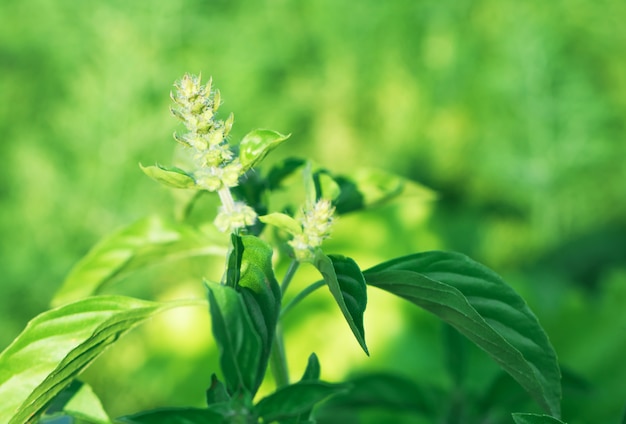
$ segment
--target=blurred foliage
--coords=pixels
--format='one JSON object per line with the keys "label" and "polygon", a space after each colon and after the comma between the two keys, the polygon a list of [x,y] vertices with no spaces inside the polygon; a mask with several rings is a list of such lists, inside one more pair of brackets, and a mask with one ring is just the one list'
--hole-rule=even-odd
{"label": "blurred foliage", "polygon": [[[0,4],[0,150],[4,165],[0,170],[0,346],[4,347],[47,303],[69,269],[100,237],[147,214],[170,213],[172,195],[143,176],[136,163],[169,162],[175,145],[170,136],[176,124],[168,115],[168,89],[185,72],[200,72],[213,77],[225,100],[222,110],[235,113],[234,140],[253,128],[266,127],[294,135],[273,156],[305,155],[339,173],[363,166],[379,167],[414,179],[438,191],[437,203],[414,197],[359,217],[342,218],[331,245],[365,267],[395,255],[433,248],[458,249],[497,270],[525,296],[552,338],[563,365],[583,382],[565,391],[564,418],[570,423],[617,422],[624,405],[626,330],[626,167],[623,163],[626,152],[626,3],[619,0],[584,1],[580,0],[375,1],[215,0],[181,0],[161,2],[4,0]],[[297,351],[289,354],[294,370],[302,370],[310,350],[318,350],[325,378],[336,379],[355,368],[394,368],[441,387],[451,384],[445,373],[436,321],[374,293],[365,326],[373,358],[367,362],[356,346],[343,346],[347,329],[331,327],[336,314],[322,292],[305,301],[313,323],[295,314],[288,323],[288,342],[298,341]],[[159,329],[135,330],[86,374],[114,414],[162,404],[198,403],[217,359],[205,324],[190,325],[197,345],[168,350]],[[200,277],[217,278],[222,264],[193,260],[142,273],[126,285],[149,296],[168,297],[183,273],[185,287],[201,296]],[[482,376],[495,372],[490,363],[477,352],[467,387],[480,386]],[[113,367],[129,372],[124,382],[106,372]],[[163,352],[145,356],[160,341]],[[332,349],[347,350],[337,362]],[[368,242],[355,245],[349,239],[354,235]]]}

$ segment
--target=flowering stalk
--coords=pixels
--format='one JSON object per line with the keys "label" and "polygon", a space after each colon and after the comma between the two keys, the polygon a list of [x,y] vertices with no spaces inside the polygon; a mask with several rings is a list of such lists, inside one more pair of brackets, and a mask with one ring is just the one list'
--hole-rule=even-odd
{"label": "flowering stalk", "polygon": [[245,171],[239,158],[235,156],[227,141],[234,119],[232,114],[224,121],[217,119],[216,114],[220,105],[220,94],[218,90],[212,91],[212,80],[202,86],[200,76],[185,74],[181,80],[175,83],[176,92],[170,95],[175,104],[171,109],[172,114],[183,122],[187,130],[185,134],[174,134],[175,140],[192,150],[192,158],[195,168],[191,175],[195,182],[196,187],[213,192],[217,192],[222,203],[214,223],[221,232],[235,232],[244,227],[255,223],[257,216],[256,212],[243,202],[235,202],[229,189],[238,185],[239,178]]}
{"label": "flowering stalk", "polygon": [[292,240],[288,243],[293,249],[295,257],[298,261],[309,261],[313,259],[315,249],[321,246],[322,242],[330,236],[331,230],[334,220],[333,216],[335,209],[329,200],[324,199],[320,199],[310,207],[301,211],[301,215],[298,220],[301,226],[302,231],[295,234]]}

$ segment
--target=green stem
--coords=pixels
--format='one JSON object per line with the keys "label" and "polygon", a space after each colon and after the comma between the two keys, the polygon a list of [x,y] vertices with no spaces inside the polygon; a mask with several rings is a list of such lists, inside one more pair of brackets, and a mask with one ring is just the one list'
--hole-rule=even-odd
{"label": "green stem", "polygon": [[269,362],[270,362],[270,368],[276,384],[277,388],[285,386],[289,384],[289,376],[284,346],[284,341],[280,324],[276,328],[276,333],[272,345]]}
{"label": "green stem", "polygon": [[301,301],[307,296],[327,283],[323,279],[310,285],[303,290],[297,295],[284,307],[282,309],[280,313],[280,318],[284,315]]}
{"label": "green stem", "polygon": [[[278,324],[276,328],[275,334],[270,355],[270,368],[275,381],[278,388],[289,384],[289,377],[288,368],[284,346],[284,340],[280,324]],[[284,294],[295,274],[299,266],[299,262],[295,260],[292,260],[285,275],[281,284],[281,293]]]}
{"label": "green stem", "polygon": [[281,284],[281,291],[284,296],[284,292],[285,293],[299,266],[300,262],[294,259],[290,264]]}

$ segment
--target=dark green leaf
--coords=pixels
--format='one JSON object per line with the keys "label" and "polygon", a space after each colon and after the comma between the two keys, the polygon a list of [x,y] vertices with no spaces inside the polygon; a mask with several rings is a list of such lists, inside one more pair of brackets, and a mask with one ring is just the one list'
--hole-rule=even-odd
{"label": "dark green leaf", "polygon": [[560,373],[554,350],[539,323],[521,297],[494,272],[461,254],[441,252],[426,252],[396,259],[379,265],[364,272],[367,283],[400,296],[433,313],[454,327],[486,352],[523,387],[527,390],[540,405],[553,415],[560,416],[560,400],[561,394]]}
{"label": "dark green leaf", "polygon": [[288,139],[291,135],[284,135],[272,130],[262,129],[257,129],[249,133],[244,137],[239,146],[239,156],[241,164],[246,171],[259,163],[269,152],[277,147],[283,142]]}
{"label": "dark green leaf", "polygon": [[270,170],[267,176],[267,181],[269,190],[275,190],[280,187],[283,180],[290,176],[294,172],[299,168],[305,164],[306,160],[299,158],[287,158],[278,164],[273,166]]}
{"label": "dark green leaf", "polygon": [[73,268],[51,303],[56,306],[92,295],[108,283],[141,268],[189,256],[214,255],[224,255],[226,251],[226,241],[218,236],[210,237],[186,225],[165,221],[156,217],[149,217],[133,224],[102,240],[80,261]]}
{"label": "dark green leaf", "polygon": [[214,404],[224,403],[229,401],[230,397],[227,392],[226,388],[222,382],[220,382],[215,374],[212,374],[211,379],[211,384],[206,393],[208,407]]}
{"label": "dark green leaf", "polygon": [[301,381],[315,380],[319,380],[321,372],[321,368],[320,365],[319,360],[315,353],[312,353],[308,359],[307,366],[303,375]]}
{"label": "dark green leaf", "polygon": [[196,184],[194,178],[181,169],[174,167],[165,167],[158,164],[155,166],[149,166],[145,167],[140,164],[140,167],[144,173],[154,180],[168,187],[186,189],[195,188]]}
{"label": "dark green leaf", "polygon": [[217,424],[226,422],[222,414],[208,409],[188,408],[170,408],[166,409],[161,409],[143,412],[119,418],[117,420],[123,423],[132,424],[204,424],[213,423]]}
{"label": "dark green leaf", "polygon": [[231,246],[228,253],[227,268],[225,275],[225,285],[235,288],[240,278],[240,271],[242,258],[244,249],[241,237],[233,233],[231,235]]}
{"label": "dark green leaf", "polygon": [[295,417],[311,409],[318,403],[329,397],[345,391],[348,387],[343,384],[334,384],[318,381],[302,381],[297,383],[281,388],[272,394],[264,398],[257,404],[255,409],[259,416],[267,422]]}
{"label": "dark green leaf", "polygon": [[545,415],[535,414],[517,413],[512,414],[515,424],[565,424],[564,422],[556,418]]}
{"label": "dark green leaf", "polygon": [[346,380],[350,386],[350,390],[334,397],[321,406],[317,414],[319,417],[326,416],[331,416],[339,411],[346,411],[351,410],[356,412],[370,409],[410,412],[427,417],[435,418],[446,401],[443,393],[434,387],[424,387],[404,377],[389,374],[374,373]]}
{"label": "dark green leaf", "polygon": [[258,371],[263,351],[262,341],[249,314],[242,297],[234,288],[219,284],[208,282],[210,310],[213,333],[220,350],[220,363],[228,391],[231,395],[241,391],[251,393],[256,392],[258,377]]}
{"label": "dark green leaf", "polygon": [[154,314],[177,304],[160,304],[119,296],[101,296],[84,299],[46,312],[34,318],[8,348],[0,354],[0,423],[21,424],[37,414],[107,347],[116,341],[121,335],[140,322]]}
{"label": "dark green leaf", "polygon": [[357,340],[366,354],[369,354],[365,341],[363,322],[363,317],[367,302],[367,288],[364,277],[358,266],[352,259],[337,255],[326,256],[319,248],[315,254],[314,263],[315,267],[320,271],[338,305]]}
{"label": "dark green leaf", "polygon": [[256,333],[260,336],[262,349],[257,371],[255,374],[257,379],[253,388],[253,394],[261,383],[266,369],[280,311],[281,292],[272,267],[272,248],[258,237],[245,235],[241,238],[243,246],[240,277],[236,288],[241,294]]}

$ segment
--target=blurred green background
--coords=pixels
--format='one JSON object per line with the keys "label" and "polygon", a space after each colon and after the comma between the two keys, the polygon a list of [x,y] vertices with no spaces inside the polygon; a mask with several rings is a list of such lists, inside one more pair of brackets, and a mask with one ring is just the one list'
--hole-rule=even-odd
{"label": "blurred green background", "polygon": [[[171,213],[172,194],[144,176],[136,164],[170,163],[175,144],[170,135],[178,126],[168,113],[170,85],[187,71],[212,76],[224,99],[222,112],[235,112],[234,141],[253,128],[263,127],[294,135],[274,156],[306,155],[336,172],[349,172],[362,166],[383,168],[417,181],[437,192],[437,201],[410,196],[377,211],[342,219],[328,248],[352,255],[364,268],[393,256],[429,249],[459,250],[495,269],[523,295],[546,328],[564,366],[582,380],[565,390],[564,417],[569,423],[617,422],[626,402],[626,126],[626,3],[620,0],[529,0],[349,1],[339,0],[183,1],[3,0],[0,4],[0,205],[0,349],[6,346],[31,317],[44,310],[70,268],[101,237],[146,215]],[[216,363],[205,311],[186,311],[154,321],[130,335],[108,353],[86,374],[113,415],[155,406],[202,403],[203,390]],[[441,356],[441,327],[433,317],[373,292],[366,325],[372,358],[365,359],[322,292],[307,303],[311,321],[287,321],[290,360],[297,376],[312,349],[320,354],[325,379],[338,379],[356,369],[394,369],[440,387],[450,387]],[[142,293],[161,298],[203,294],[199,278],[222,263],[190,260],[135,276]],[[494,367],[477,352],[468,379],[469,388],[480,388]]]}

